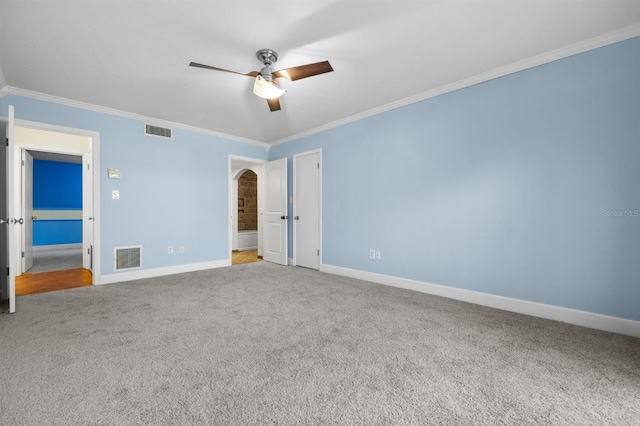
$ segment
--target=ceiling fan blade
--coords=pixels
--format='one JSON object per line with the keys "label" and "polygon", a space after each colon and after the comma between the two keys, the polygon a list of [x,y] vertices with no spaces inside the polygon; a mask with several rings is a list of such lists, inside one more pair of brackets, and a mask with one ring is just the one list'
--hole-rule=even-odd
{"label": "ceiling fan blade", "polygon": [[207,69],[220,71],[237,74],[246,76],[255,77],[256,77],[261,74],[257,71],[253,71],[248,73],[241,73],[212,66],[191,62],[189,66],[202,68]]}
{"label": "ceiling fan blade", "polygon": [[314,63],[290,68],[276,71],[272,74],[277,78],[285,78],[291,81],[294,81],[305,78],[333,71],[333,69],[328,61],[324,61],[322,62]]}
{"label": "ceiling fan blade", "polygon": [[279,103],[279,98],[274,98],[270,99],[266,99],[268,104],[271,111],[272,112],[278,111],[281,110],[280,101]]}

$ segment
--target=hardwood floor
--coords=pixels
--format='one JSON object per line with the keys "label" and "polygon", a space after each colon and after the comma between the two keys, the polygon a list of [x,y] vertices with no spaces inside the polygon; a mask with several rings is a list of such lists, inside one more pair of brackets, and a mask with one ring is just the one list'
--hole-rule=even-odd
{"label": "hardwood floor", "polygon": [[[16,295],[26,295],[73,288],[92,285],[92,275],[90,271],[86,269],[81,268],[69,270],[30,274],[28,273],[16,277]],[[257,250],[248,250],[246,251],[234,251],[232,254],[232,264],[235,265],[262,261],[262,258],[258,256]]]}
{"label": "hardwood floor", "polygon": [[232,251],[232,265],[243,264],[248,263],[257,262],[262,260],[261,256],[259,257],[257,253],[257,248],[256,250],[236,251]]}
{"label": "hardwood floor", "polygon": [[15,291],[16,295],[26,295],[46,292],[73,288],[92,285],[92,273],[87,269],[80,268],[60,271],[38,273],[32,274],[27,273],[16,277],[16,287]]}

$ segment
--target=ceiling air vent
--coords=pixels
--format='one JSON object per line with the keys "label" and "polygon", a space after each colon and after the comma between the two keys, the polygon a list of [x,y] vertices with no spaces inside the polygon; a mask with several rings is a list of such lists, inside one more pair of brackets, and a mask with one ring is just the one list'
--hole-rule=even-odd
{"label": "ceiling air vent", "polygon": [[152,136],[160,137],[170,139],[172,138],[172,129],[170,128],[165,128],[148,124],[145,124],[145,135]]}
{"label": "ceiling air vent", "polygon": [[142,255],[142,246],[135,246],[133,247],[119,247],[115,248],[115,254],[114,258],[116,271],[123,270],[133,269],[141,267]]}

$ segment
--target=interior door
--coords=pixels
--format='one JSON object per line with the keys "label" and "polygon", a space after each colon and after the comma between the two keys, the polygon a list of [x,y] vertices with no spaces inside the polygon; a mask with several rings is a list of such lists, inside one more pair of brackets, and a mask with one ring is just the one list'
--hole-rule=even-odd
{"label": "interior door", "polygon": [[20,254],[20,225],[23,220],[19,217],[20,201],[20,191],[15,190],[16,186],[20,178],[20,170],[17,166],[21,160],[20,151],[15,149],[15,145],[14,130],[15,126],[14,115],[14,106],[9,106],[8,114],[7,137],[8,140],[6,161],[7,165],[7,184],[6,188],[7,200],[7,213],[8,221],[7,238],[8,242],[7,246],[8,274],[8,290],[9,312],[14,313],[16,309],[15,286],[15,278],[21,268]]}
{"label": "interior door", "polygon": [[305,153],[294,157],[294,195],[295,199],[294,210],[294,255],[295,265],[319,270],[320,244],[320,152]]}
{"label": "interior door", "polygon": [[273,161],[264,164],[264,178],[266,182],[266,194],[265,198],[266,222],[266,239],[263,255],[263,260],[283,265],[287,265],[288,258],[287,249],[288,223],[287,200],[287,158],[282,159]]}
{"label": "interior door", "polygon": [[82,158],[82,193],[82,215],[83,219],[82,226],[83,265],[83,268],[93,271],[93,232],[95,220],[93,209],[93,197],[92,193],[93,183],[93,179],[92,150],[84,154]]}
{"label": "interior door", "polygon": [[[0,271],[6,271],[8,267],[7,259],[8,245],[7,233],[8,229],[8,221],[6,220],[9,216],[7,210],[7,170],[6,166],[7,162],[7,151],[6,146],[0,148],[0,163],[3,167],[0,173],[0,251]],[[0,311],[3,312],[8,309],[8,285],[7,281],[8,277],[6,273],[0,273]],[[0,119],[0,141],[5,141],[7,138],[7,122]]]}
{"label": "interior door", "polygon": [[22,273],[28,271],[33,265],[33,157],[27,150],[21,150],[22,156],[22,216],[24,219],[24,223],[22,227]]}

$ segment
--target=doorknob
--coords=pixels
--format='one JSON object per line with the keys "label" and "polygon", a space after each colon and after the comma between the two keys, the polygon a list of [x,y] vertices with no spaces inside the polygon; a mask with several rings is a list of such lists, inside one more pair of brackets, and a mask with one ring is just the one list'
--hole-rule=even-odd
{"label": "doorknob", "polygon": [[3,224],[8,224],[6,225],[10,224],[10,219],[8,218],[6,219],[0,219],[0,225]]}
{"label": "doorknob", "polygon": [[285,215],[281,216],[282,221],[283,220],[288,219],[288,216],[283,216]]}
{"label": "doorknob", "polygon": [[22,224],[24,223],[24,219],[22,218],[15,220],[14,224],[15,223]]}
{"label": "doorknob", "polygon": [[299,220],[299,216],[295,216],[294,218],[295,220]]}
{"label": "doorknob", "polygon": [[93,220],[93,217],[89,217],[88,220]]}
{"label": "doorknob", "polygon": [[37,220],[37,216],[32,216],[32,220],[35,221]]}

